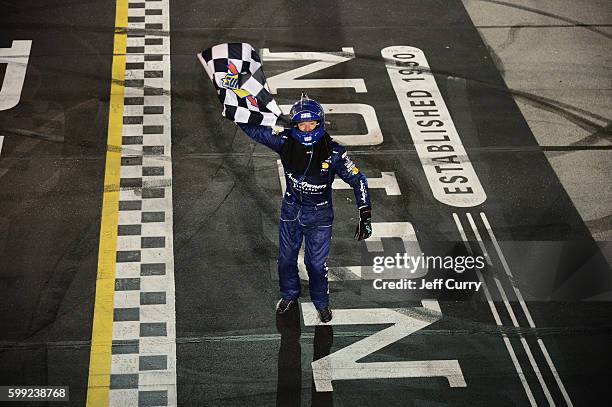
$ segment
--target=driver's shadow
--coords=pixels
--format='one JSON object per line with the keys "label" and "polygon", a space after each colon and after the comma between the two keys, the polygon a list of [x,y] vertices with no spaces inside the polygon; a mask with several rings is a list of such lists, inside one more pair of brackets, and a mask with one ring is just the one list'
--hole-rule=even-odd
{"label": "driver's shadow", "polygon": [[[281,344],[278,357],[278,373],[276,407],[301,407],[302,379],[301,352],[300,338],[301,333],[300,310],[298,306],[293,306],[284,314],[275,316],[277,329],[281,336]],[[333,326],[315,326],[313,361],[329,355],[333,342]],[[333,392],[317,392],[312,378],[311,389],[311,407],[333,407]]]}

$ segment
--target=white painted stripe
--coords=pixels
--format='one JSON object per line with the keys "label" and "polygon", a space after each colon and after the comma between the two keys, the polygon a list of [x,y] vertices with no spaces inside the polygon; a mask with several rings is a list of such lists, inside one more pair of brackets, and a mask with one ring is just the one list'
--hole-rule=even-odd
{"label": "white painted stripe", "polygon": [[573,407],[573,404],[567,392],[555,367],[552,359],[549,354],[545,345],[542,339],[538,337],[537,341],[549,367],[550,368],[561,391],[568,407]]}
{"label": "white painted stripe", "polygon": [[[537,406],[536,402],[528,382],[523,372],[510,341],[506,334],[502,334],[503,336],[504,343],[510,356],[516,371],[531,405],[533,407]],[[482,286],[490,309],[497,325],[501,327],[503,326],[502,322],[497,310],[481,272],[476,268],[476,273],[480,282],[482,282]],[[453,217],[465,245],[469,252],[471,252],[471,248],[468,241],[463,227],[457,214],[453,212]]]}
{"label": "white painted stripe", "polygon": [[[551,407],[556,405],[545,382],[538,365],[524,336],[521,333],[520,340],[522,345],[527,355],[531,365]],[[513,324],[516,328],[520,328],[518,321],[504,290],[498,278],[493,278],[501,295],[507,311],[511,319]]]}
{"label": "white painted stripe", "polygon": [[[523,347],[528,357],[529,361],[549,403],[550,406],[555,406],[554,401],[546,384],[529,346],[522,334],[519,336]],[[494,280],[499,291],[505,306],[514,326],[519,328],[520,326],[504,289],[498,278],[494,277]],[[478,243],[489,265],[492,265],[489,255],[477,227],[471,214],[467,213],[468,220],[478,241]]]}
{"label": "white painted stripe", "polygon": [[3,144],[4,136],[0,136],[0,155],[2,150]]}
{"label": "white painted stripe", "polygon": [[[544,343],[541,339],[538,339],[538,343],[544,355],[548,365],[562,394],[567,405],[573,407],[573,404],[550,356]],[[513,281],[513,275],[511,271],[504,255],[485,214],[482,211],[480,214],[481,218],[497,252],[507,276]],[[535,324],[522,295],[518,288],[512,284],[516,296],[531,328],[535,328]]]}
{"label": "white painted stripe", "polygon": [[[468,251],[471,255],[473,253],[470,245],[468,244],[468,240],[464,229],[457,214],[453,213],[452,215],[460,234],[462,239],[463,240]],[[485,288],[486,290],[486,285]]]}
{"label": "white painted stripe", "polygon": [[467,217],[470,224],[477,239],[480,248],[488,264],[492,266],[492,263],[490,257],[479,232],[472,216],[470,213],[467,213]]}

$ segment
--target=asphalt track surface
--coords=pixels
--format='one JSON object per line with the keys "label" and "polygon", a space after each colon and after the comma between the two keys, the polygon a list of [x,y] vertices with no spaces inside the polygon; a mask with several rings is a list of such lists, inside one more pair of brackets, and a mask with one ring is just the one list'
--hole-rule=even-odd
{"label": "asphalt track surface", "polygon": [[[178,405],[220,406],[368,406],[381,404],[391,406],[520,406],[530,404],[503,338],[505,334],[515,351],[537,405],[566,405],[566,399],[538,342],[543,341],[574,406],[609,404],[611,314],[609,302],[582,301],[606,295],[612,288],[610,270],[519,111],[460,1],[415,1],[400,7],[393,1],[378,1],[375,11],[369,2],[311,2],[305,4],[231,2],[171,2],[172,130]],[[424,254],[464,253],[466,249],[453,212],[465,229],[471,250],[482,252],[470,215],[493,262],[484,277],[497,304],[503,327],[498,327],[485,296],[425,292],[399,299],[372,296],[367,281],[338,281],[330,284],[333,309],[415,307],[424,299],[438,297],[442,318],[364,358],[360,362],[457,359],[467,386],[450,388],[447,379],[427,377],[333,381],[334,392],[315,392],[310,362],[380,331],[385,325],[306,326],[297,309],[285,319],[273,314],[277,291],[274,267],[277,248],[276,226],[281,195],[275,154],[255,144],[221,116],[217,98],[194,54],[215,43],[240,41],[273,51],[337,51],[353,46],[356,58],[314,74],[308,78],[363,78],[369,91],[361,94],[351,89],[311,89],[308,94],[324,103],[367,103],[375,109],[385,141],[380,145],[350,147],[351,154],[368,178],[394,171],[402,195],[387,195],[382,189],[372,189],[374,222],[411,222]],[[32,39],[28,76],[18,107],[0,112],[0,129],[5,137],[0,157],[0,269],[1,385],[70,385],[71,405],[85,405],[100,225],[113,42],[114,6],[100,3],[25,2],[3,5],[0,47],[9,47],[12,39]],[[423,50],[487,197],[484,204],[468,209],[447,206],[433,197],[389,79],[380,50],[393,45],[409,45]],[[330,269],[361,264],[365,244],[351,240],[356,216],[351,190],[334,191],[336,216]],[[357,117],[330,116],[332,135],[366,131]],[[531,327],[522,305],[513,297],[505,306],[496,288],[495,275],[510,294],[513,285],[523,292],[535,327]],[[501,259],[483,220],[487,219],[515,278],[507,280]],[[263,63],[268,77],[300,65],[289,62]],[[299,90],[279,89],[278,104],[292,103]],[[541,379],[533,369],[524,342],[541,370]],[[513,326],[511,314],[517,315],[519,328]]]}

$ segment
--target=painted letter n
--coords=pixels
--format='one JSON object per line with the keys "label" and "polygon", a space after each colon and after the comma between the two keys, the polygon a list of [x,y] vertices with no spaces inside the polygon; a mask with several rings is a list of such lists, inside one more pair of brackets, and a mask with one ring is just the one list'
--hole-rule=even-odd
{"label": "painted letter n", "polygon": [[392,325],[361,340],[313,362],[312,367],[316,391],[321,392],[333,391],[332,380],[383,379],[419,377],[445,377],[451,387],[467,387],[458,360],[433,360],[357,363],[357,361],[439,320],[442,316],[437,300],[422,300],[423,306],[397,309],[384,308],[376,309],[335,309],[332,321],[326,324],[321,323],[314,305],[309,302],[301,304],[305,326],[326,325],[357,325],[388,324]]}

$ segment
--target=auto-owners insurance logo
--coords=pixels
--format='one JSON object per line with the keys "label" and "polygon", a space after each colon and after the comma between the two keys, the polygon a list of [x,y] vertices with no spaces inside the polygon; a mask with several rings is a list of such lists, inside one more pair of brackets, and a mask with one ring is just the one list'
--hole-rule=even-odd
{"label": "auto-owners insurance logo", "polygon": [[442,203],[457,207],[472,207],[482,204],[486,199],[486,195],[469,159],[422,50],[408,46],[391,46],[380,51],[382,55],[395,92],[434,197]]}

